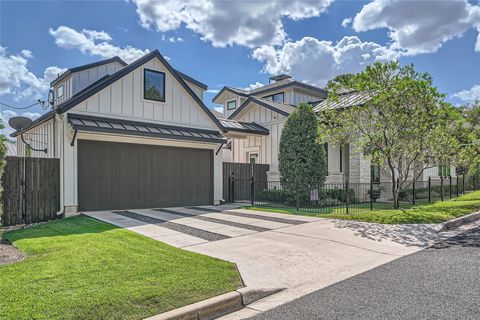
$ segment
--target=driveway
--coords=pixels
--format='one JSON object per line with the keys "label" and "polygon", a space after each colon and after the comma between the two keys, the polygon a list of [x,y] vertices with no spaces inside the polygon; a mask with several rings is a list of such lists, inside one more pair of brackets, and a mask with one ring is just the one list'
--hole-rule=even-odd
{"label": "driveway", "polygon": [[424,225],[385,225],[260,212],[241,209],[226,205],[216,206],[165,208],[96,212],[87,212],[86,215],[123,227],[174,246],[236,263],[246,286],[258,288],[285,288],[282,292],[254,303],[230,319],[237,319],[269,309],[309,293],[366,271],[431,245],[438,237],[438,226]]}

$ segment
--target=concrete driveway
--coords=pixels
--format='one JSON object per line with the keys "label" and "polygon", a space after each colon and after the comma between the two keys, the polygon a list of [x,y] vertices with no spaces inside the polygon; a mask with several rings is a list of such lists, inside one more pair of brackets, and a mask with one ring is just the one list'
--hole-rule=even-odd
{"label": "concrete driveway", "polygon": [[174,246],[236,263],[246,286],[257,288],[285,288],[282,292],[253,303],[247,308],[225,319],[240,319],[274,307],[319,289],[353,276],[431,245],[438,237],[438,226],[424,225],[385,225],[279,214],[237,209],[231,206],[207,206],[199,207],[164,208],[99,212],[89,212],[84,214],[142,234]]}

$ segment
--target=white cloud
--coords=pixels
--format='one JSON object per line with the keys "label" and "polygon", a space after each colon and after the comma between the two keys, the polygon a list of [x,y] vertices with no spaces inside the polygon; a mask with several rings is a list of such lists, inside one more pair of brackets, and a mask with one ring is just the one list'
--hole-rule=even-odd
{"label": "white cloud", "polygon": [[467,90],[463,90],[459,92],[454,94],[452,97],[457,98],[467,103],[472,103],[476,101],[480,101],[480,84],[476,84],[471,88]]}
{"label": "white cloud", "polygon": [[320,86],[324,86],[327,81],[340,74],[349,73],[356,73],[364,69],[364,67],[376,61],[392,60],[398,58],[397,54],[388,48],[373,42],[362,42],[357,36],[346,36],[335,44],[329,41],[321,41],[315,38],[309,37],[305,37],[298,41],[285,43],[283,47],[277,48],[270,46],[263,46],[254,50],[252,58],[264,63],[264,71],[270,74],[275,74],[286,73],[291,75],[296,79]]}
{"label": "white cloud", "polygon": [[[399,50],[405,55],[415,55],[421,53],[434,53],[446,42],[456,37],[461,37],[465,31],[473,27],[480,29],[480,7],[469,4],[466,0],[435,1],[417,0],[408,1],[400,0],[375,0],[363,6],[363,7],[353,20],[353,27],[357,32],[385,28],[389,29],[389,36],[392,41],[392,49]],[[476,51],[480,52],[480,36],[476,44]]]}
{"label": "white cloud", "polygon": [[3,70],[0,73],[0,96],[7,95],[13,95],[14,100],[18,101],[19,100],[29,98],[46,98],[44,96],[49,88],[49,84],[58,74],[62,73],[67,69],[63,69],[56,66],[51,66],[45,69],[43,77],[38,77],[28,69],[28,60],[27,56],[33,56],[31,52],[27,50],[22,50],[21,54],[17,54],[7,55],[7,49],[0,46],[0,70]]}
{"label": "white cloud", "polygon": [[209,89],[205,91],[207,92],[206,93],[212,94],[216,94],[221,90],[217,89]]}
{"label": "white cloud", "polygon": [[122,47],[118,47],[111,44],[112,39],[110,35],[104,31],[86,30],[84,29],[80,32],[66,26],[61,26],[54,30],[50,27],[49,32],[55,39],[55,43],[60,47],[67,49],[78,49],[83,53],[104,58],[110,58],[114,56],[118,56],[129,63],[141,57],[149,52],[148,48],[144,50],[128,46]]}
{"label": "white cloud", "polygon": [[187,28],[201,35],[202,40],[211,42],[216,47],[223,47],[236,44],[251,47],[262,45],[279,45],[288,39],[283,26],[282,19],[300,20],[313,17],[317,17],[327,9],[334,0],[294,0],[286,1],[282,0],[260,1],[190,0],[179,1],[175,0],[134,0],[137,6],[137,12],[141,25],[146,28],[153,28],[159,31],[164,32],[178,29],[183,25]]}
{"label": "white cloud", "polygon": [[343,28],[347,27],[350,23],[351,25],[352,19],[351,17],[347,17],[349,18],[345,18],[342,22],[341,24]]}
{"label": "white cloud", "polygon": [[8,122],[10,118],[17,116],[22,116],[27,117],[33,120],[41,116],[39,115],[41,114],[34,112],[26,112],[19,114],[17,112],[10,110],[1,110],[0,113],[0,118],[5,128],[0,130],[0,134],[2,134],[8,137],[9,135],[15,131],[15,130],[8,125]]}
{"label": "white cloud", "polygon": [[173,43],[179,42],[183,42],[184,40],[183,38],[179,37],[169,37],[168,40]]}
{"label": "white cloud", "polygon": [[263,86],[265,85],[257,81],[256,83],[251,84],[245,88],[243,89],[249,91]]}
{"label": "white cloud", "polygon": [[22,51],[21,49],[21,53],[25,58],[29,59],[33,58],[33,55],[31,51],[26,49],[23,49]]}

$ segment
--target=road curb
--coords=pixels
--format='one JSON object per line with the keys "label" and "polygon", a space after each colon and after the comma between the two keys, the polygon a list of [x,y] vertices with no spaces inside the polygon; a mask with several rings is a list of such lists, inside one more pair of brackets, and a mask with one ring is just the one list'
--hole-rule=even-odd
{"label": "road curb", "polygon": [[251,288],[245,287],[240,289],[189,305],[176,309],[151,317],[144,319],[147,320],[207,320],[214,319],[241,309],[247,305],[253,302],[283,290],[280,288]]}
{"label": "road curb", "polygon": [[440,232],[448,230],[473,222],[477,220],[480,220],[480,211],[468,214],[464,216],[447,221],[443,223],[442,222],[442,227],[440,230]]}

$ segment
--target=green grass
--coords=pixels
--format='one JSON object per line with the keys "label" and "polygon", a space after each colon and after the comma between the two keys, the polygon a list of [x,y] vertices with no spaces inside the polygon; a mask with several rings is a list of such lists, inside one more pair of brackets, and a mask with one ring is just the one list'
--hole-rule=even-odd
{"label": "green grass", "polygon": [[311,216],[326,218],[331,218],[388,224],[431,223],[439,223],[471,213],[480,210],[480,191],[476,191],[459,197],[455,199],[429,204],[421,204],[397,210],[389,209],[384,209],[389,205],[383,204],[376,204],[373,211],[369,211],[369,204],[365,204],[365,208],[351,208],[352,213],[348,214],[344,213],[345,209],[340,209],[330,208],[327,212],[321,213],[302,210],[298,211],[294,208],[256,207],[247,207],[251,210]]}
{"label": "green grass", "polygon": [[4,233],[4,237],[10,241],[26,255],[26,260],[12,264],[0,266],[0,319],[140,319],[237,289],[242,282],[234,264],[172,247],[127,230],[123,229],[85,217],[73,217],[23,230]]}

